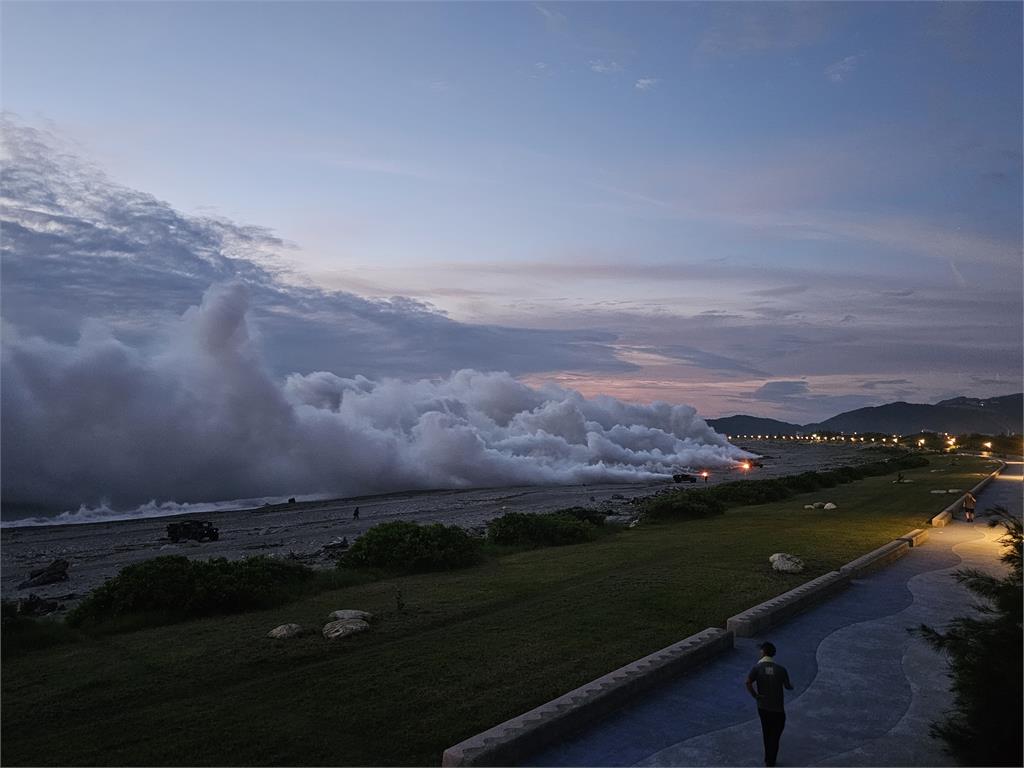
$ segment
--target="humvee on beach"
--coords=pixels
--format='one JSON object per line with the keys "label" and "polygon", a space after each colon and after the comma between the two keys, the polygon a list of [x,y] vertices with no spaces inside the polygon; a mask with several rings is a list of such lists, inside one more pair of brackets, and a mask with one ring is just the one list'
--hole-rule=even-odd
{"label": "humvee on beach", "polygon": [[219,529],[215,527],[209,521],[185,521],[167,524],[167,534],[173,543],[183,539],[193,539],[199,541],[207,540],[214,541],[219,540]]}

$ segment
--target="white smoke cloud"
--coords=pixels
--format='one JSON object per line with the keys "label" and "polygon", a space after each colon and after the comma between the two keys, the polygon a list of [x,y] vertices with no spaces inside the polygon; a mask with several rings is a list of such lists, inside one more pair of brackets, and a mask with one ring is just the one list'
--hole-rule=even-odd
{"label": "white smoke cloud", "polygon": [[89,322],[75,345],[64,345],[7,331],[2,366],[4,505],[46,505],[52,509],[105,504],[108,512],[151,501],[150,515],[177,508],[173,504],[305,494],[347,495],[406,489],[645,480],[663,476],[683,466],[726,467],[746,455],[708,427],[689,405],[634,405],[607,398],[587,399],[569,389],[528,387],[504,372],[461,370],[442,378],[418,380],[344,378],[328,372],[289,375],[282,384],[268,372],[249,331],[249,289],[239,281],[211,286],[200,303],[163,329],[161,345],[135,348],[118,339],[100,322]]}

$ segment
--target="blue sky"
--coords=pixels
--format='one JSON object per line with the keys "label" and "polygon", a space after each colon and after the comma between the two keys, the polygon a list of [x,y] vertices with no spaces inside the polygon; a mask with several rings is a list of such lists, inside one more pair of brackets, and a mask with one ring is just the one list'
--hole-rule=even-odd
{"label": "blue sky", "polygon": [[[928,401],[957,394],[998,395],[1021,389],[1021,5],[1017,3],[589,3],[359,4],[337,3],[7,3],[3,4],[2,102],[17,127],[44,131],[55,157],[74,154],[120,189],[147,192],[189,221],[214,217],[266,229],[275,238],[236,256],[272,267],[280,285],[375,300],[402,295],[447,330],[434,361],[397,357],[377,372],[407,376],[440,375],[454,367],[505,368],[529,383],[555,382],[628,399],[693,403],[708,417],[744,411],[807,422],[852,407],[901,399]],[[125,334],[146,323],[77,297],[74,311],[10,297],[60,295],[57,272],[13,266],[5,280],[5,324],[54,337],[88,318],[115,316]],[[372,374],[377,363],[369,347],[338,359],[333,335],[288,330],[263,317],[264,354],[280,374],[330,369],[341,375]],[[146,281],[146,300],[170,313],[188,307],[187,290],[163,291],[172,278]],[[491,328],[503,328],[500,343],[478,341]],[[524,341],[527,330],[556,346]]]}

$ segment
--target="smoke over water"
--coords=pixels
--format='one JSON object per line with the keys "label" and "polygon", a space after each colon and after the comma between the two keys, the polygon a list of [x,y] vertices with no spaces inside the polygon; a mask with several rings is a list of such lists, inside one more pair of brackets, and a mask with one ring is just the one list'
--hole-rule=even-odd
{"label": "smoke over water", "polygon": [[715,432],[688,405],[635,405],[603,397],[588,399],[568,389],[527,387],[505,372],[458,371],[445,378],[413,381],[340,377],[328,372],[289,375],[282,383],[271,376],[260,357],[247,318],[250,291],[240,282],[211,286],[200,304],[166,327],[161,343],[142,349],[118,340],[99,322],[88,323],[75,346],[9,333],[3,351],[3,495],[6,505],[35,505],[53,510],[81,508],[52,522],[86,521],[111,516],[147,516],[182,512],[180,504],[299,495],[346,495],[414,489],[641,481],[663,477],[682,466],[727,467],[746,455]]}

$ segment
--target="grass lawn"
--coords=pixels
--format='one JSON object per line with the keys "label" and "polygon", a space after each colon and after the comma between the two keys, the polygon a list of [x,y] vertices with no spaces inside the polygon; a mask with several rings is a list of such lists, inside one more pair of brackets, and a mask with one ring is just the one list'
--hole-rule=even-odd
{"label": "grass lawn", "polygon": [[[832,569],[926,522],[954,498],[927,492],[933,488],[969,488],[993,467],[982,458],[934,456],[929,467],[903,472],[914,484],[893,485],[894,475],[870,478],[777,503],[733,509],[722,516],[684,522],[643,525],[591,543],[511,554],[464,571],[393,578],[327,592],[278,608],[115,635],[88,636],[74,643],[3,657],[1,763],[8,765],[438,765],[443,748],[708,626],[723,626],[726,617]],[[372,631],[332,644],[318,635],[274,642],[264,636],[275,625],[290,622],[320,626],[330,611],[342,608],[366,609],[379,617]],[[809,570],[796,576],[771,573],[766,558],[779,550],[803,557]],[[834,501],[837,511],[803,510],[804,503]],[[405,610],[396,609],[396,587],[400,588]]]}

